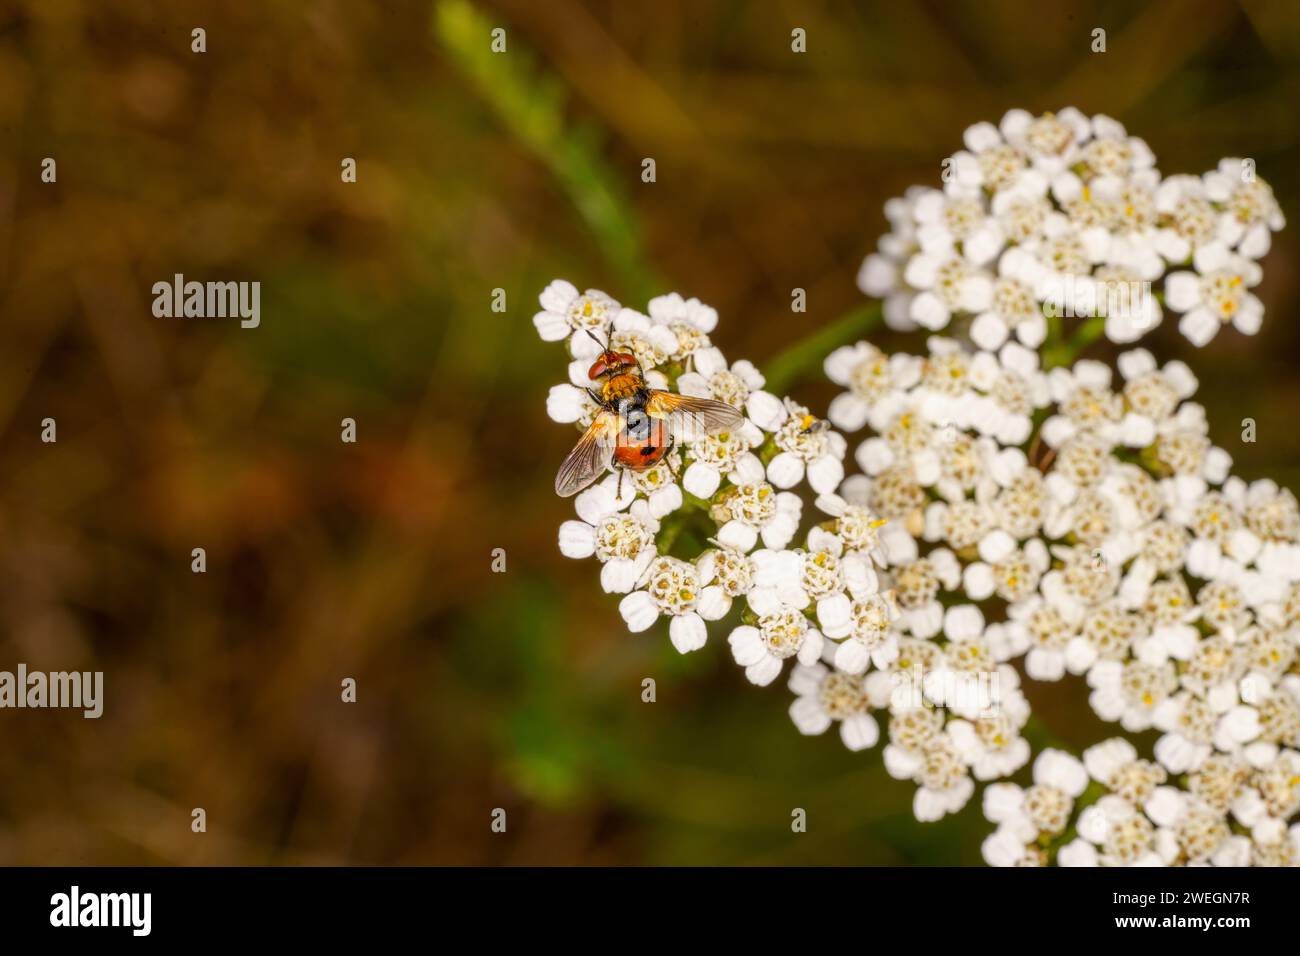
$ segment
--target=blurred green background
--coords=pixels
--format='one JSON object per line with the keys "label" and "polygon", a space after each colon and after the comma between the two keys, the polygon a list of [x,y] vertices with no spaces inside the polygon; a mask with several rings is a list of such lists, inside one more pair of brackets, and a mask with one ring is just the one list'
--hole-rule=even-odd
{"label": "blurred green background", "polygon": [[[1146,343],[1162,357],[1187,357],[1200,376],[1215,438],[1236,457],[1240,473],[1300,485],[1296,208],[1300,141],[1300,7],[1284,2],[936,3],[422,3],[5,0],[0,18],[0,668],[104,670],[107,711],[98,722],[67,711],[0,711],[0,863],[945,864],[979,863],[979,802],[938,825],[910,820],[911,784],[889,779],[874,752],[850,755],[835,736],[801,739],[787,718],[788,691],[749,687],[716,628],[705,651],[680,659],[663,631],[629,636],[592,563],[561,559],[554,538],[572,506],[553,497],[551,477],[575,435],[545,418],[545,390],[564,376],[563,351],[535,337],[536,294],[557,275],[643,308],[648,295],[674,289],[716,305],[723,318],[714,339],[730,357],[764,361],[863,303],[853,276],[884,227],[881,204],[913,183],[933,184],[966,125],[1016,107],[1110,113],[1152,144],[1163,172],[1203,172],[1224,155],[1253,157],[1292,221],[1265,261],[1265,330],[1252,340],[1227,331],[1197,355],[1166,325]],[[261,281],[262,324],[153,318],[150,287],[180,271],[189,279]],[[1077,682],[1030,689],[1044,732],[1077,747],[1099,738]],[[814,366],[793,390],[821,408],[834,392]],[[358,444],[340,443],[341,418],[357,419]],[[789,312],[791,288],[808,290],[808,313]],[[190,550],[207,548],[208,573],[190,573]],[[44,417],[58,419],[58,444],[39,442]],[[877,335],[881,345],[918,349],[920,338]],[[358,703],[339,701],[343,677],[358,679]],[[490,833],[492,808],[508,810],[508,833]],[[491,28],[507,30],[507,54],[490,53]],[[192,807],[207,810],[208,833],[190,833]],[[1258,421],[1257,444],[1238,441],[1245,416]],[[808,811],[808,833],[790,833],[793,807]],[[790,52],[792,28],[807,30],[808,54]],[[656,158],[658,182],[640,182],[641,158]],[[1093,28],[1108,30],[1108,53],[1090,52]],[[357,159],[358,182],[340,182],[342,158]],[[57,159],[58,183],[39,181],[45,156]],[[641,703],[642,678],[657,680],[658,702]],[[190,52],[192,28],[206,29],[207,53]],[[491,573],[492,549],[506,549],[507,573]],[[491,312],[492,289],[506,289],[508,312]]]}

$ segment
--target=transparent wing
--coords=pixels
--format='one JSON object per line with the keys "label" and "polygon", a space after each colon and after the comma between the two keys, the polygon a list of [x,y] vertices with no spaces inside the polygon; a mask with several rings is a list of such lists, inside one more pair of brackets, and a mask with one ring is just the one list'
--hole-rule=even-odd
{"label": "transparent wing", "polygon": [[646,412],[650,417],[668,420],[671,433],[680,441],[691,442],[712,434],[736,430],[744,423],[743,413],[733,406],[719,401],[656,390],[652,390],[646,405]]}
{"label": "transparent wing", "polygon": [[603,474],[608,467],[612,458],[618,430],[617,417],[608,411],[602,411],[596,417],[562,464],[556,476],[555,491],[560,497],[569,497],[584,489]]}

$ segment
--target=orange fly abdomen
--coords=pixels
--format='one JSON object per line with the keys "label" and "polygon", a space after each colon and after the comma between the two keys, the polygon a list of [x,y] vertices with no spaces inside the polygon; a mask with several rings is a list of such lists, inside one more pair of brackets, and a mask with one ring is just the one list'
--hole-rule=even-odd
{"label": "orange fly abdomen", "polygon": [[648,428],[636,428],[630,433],[626,425],[620,430],[614,450],[614,459],[617,464],[633,470],[644,470],[659,462],[666,453],[670,439],[669,431],[664,420],[647,418]]}

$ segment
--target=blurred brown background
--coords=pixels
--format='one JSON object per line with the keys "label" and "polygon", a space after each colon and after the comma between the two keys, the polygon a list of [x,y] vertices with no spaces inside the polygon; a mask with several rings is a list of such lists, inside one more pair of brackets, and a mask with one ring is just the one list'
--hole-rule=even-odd
{"label": "blurred brown background", "polygon": [[[731,357],[761,361],[861,302],[853,275],[884,226],[881,203],[914,182],[933,184],[966,125],[1017,107],[1111,113],[1152,144],[1163,172],[1202,172],[1224,155],[1253,157],[1292,221],[1264,263],[1265,328],[1254,340],[1228,332],[1194,356],[1169,321],[1146,345],[1194,363],[1215,434],[1245,474],[1300,485],[1296,256],[1300,11],[1293,2],[1023,3],[422,3],[5,0],[0,18],[0,668],[104,670],[106,713],[97,722],[68,711],[0,711],[0,863],[256,864],[343,863],[974,863],[985,828],[976,805],[937,826],[910,821],[911,785],[888,779],[875,752],[850,755],[833,735],[806,741],[788,723],[786,690],[747,686],[716,630],[706,651],[679,659],[661,629],[630,637],[590,563],[561,559],[554,536],[572,506],[553,497],[552,474],[575,436],[544,416],[545,389],[564,377],[562,350],[538,341],[530,321],[544,283],[559,275],[643,308],[648,294],[675,289],[716,305],[723,318],[715,339]],[[180,271],[189,279],[261,281],[262,324],[153,318],[151,285]],[[1034,691],[1037,713],[1058,737],[1079,746],[1095,740],[1077,685]],[[813,373],[794,390],[823,405],[833,390]],[[788,312],[794,286],[808,289],[808,314]],[[790,834],[791,808],[808,810],[809,833]],[[358,444],[340,443],[342,417],[358,420]],[[508,53],[490,54],[490,29],[506,28]],[[489,832],[492,808],[508,810],[508,834]],[[190,550],[207,548],[208,573],[190,573]],[[57,418],[58,444],[41,444],[40,421]],[[340,702],[340,680],[357,678],[359,702]],[[358,182],[340,182],[341,158],[357,158]],[[192,807],[206,808],[208,833],[190,833]],[[1258,420],[1258,443],[1238,441],[1245,416]],[[807,30],[808,54],[790,53],[792,28]],[[656,158],[658,182],[640,183],[641,158]],[[640,681],[657,678],[658,703],[641,703]],[[1108,30],[1108,53],[1090,52],[1093,28]],[[39,181],[44,157],[57,159],[57,184]],[[490,312],[492,289],[506,289],[509,312]],[[206,29],[207,53],[190,52],[192,28]],[[882,344],[917,349],[920,339],[879,335]],[[489,571],[495,547],[507,550],[507,573]]]}

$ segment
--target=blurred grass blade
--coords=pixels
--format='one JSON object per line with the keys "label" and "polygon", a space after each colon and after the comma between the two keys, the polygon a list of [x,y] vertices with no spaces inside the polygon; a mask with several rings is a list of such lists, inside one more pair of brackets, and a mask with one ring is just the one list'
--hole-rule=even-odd
{"label": "blurred grass blade", "polygon": [[549,169],[595,237],[626,290],[643,302],[664,290],[645,260],[638,219],[620,190],[617,177],[600,155],[599,137],[591,127],[565,123],[566,93],[557,80],[542,73],[532,56],[520,46],[516,35],[507,35],[507,52],[493,53],[491,31],[501,23],[491,20],[466,0],[444,0],[436,5],[432,30],[454,61],[513,136]]}

